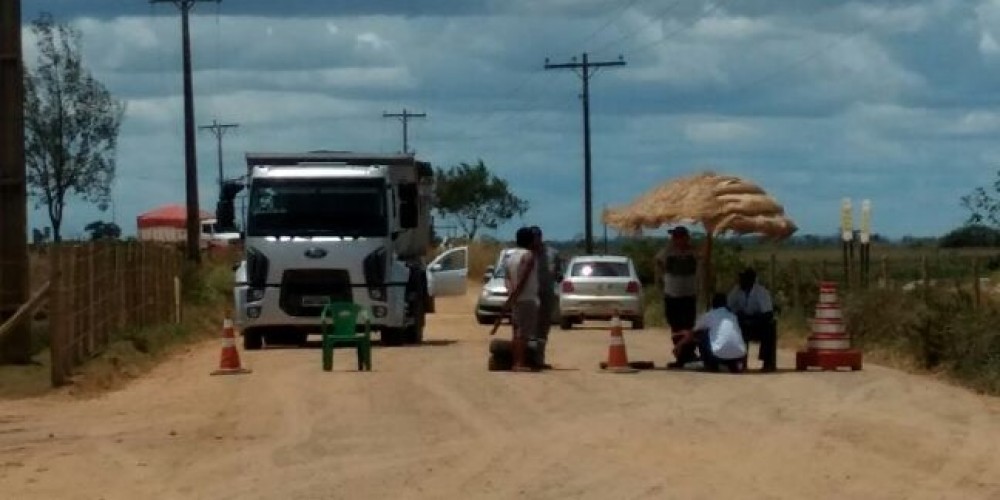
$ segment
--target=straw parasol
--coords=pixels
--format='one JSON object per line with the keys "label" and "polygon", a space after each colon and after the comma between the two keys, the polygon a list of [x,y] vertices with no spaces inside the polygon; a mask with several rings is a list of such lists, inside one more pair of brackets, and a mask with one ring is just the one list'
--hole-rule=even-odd
{"label": "straw parasol", "polygon": [[[729,232],[740,234],[760,234],[775,241],[790,237],[798,228],[785,214],[783,206],[757,185],[739,177],[708,172],[697,174],[669,181],[649,191],[628,205],[607,210],[602,217],[605,223],[627,234],[638,234],[645,228],[653,229],[666,225],[693,222],[702,224],[706,228],[705,268],[710,270],[712,241],[715,236]],[[704,272],[704,290],[708,290],[710,273]]]}

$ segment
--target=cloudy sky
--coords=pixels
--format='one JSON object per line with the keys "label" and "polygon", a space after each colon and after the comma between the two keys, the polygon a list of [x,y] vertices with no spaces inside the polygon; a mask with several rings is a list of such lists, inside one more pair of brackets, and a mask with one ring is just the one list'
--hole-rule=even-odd
{"label": "cloudy sky", "polygon": [[[225,0],[221,4],[199,3],[192,18],[197,124],[218,120],[240,124],[224,141],[227,176],[240,175],[247,150],[343,149],[394,152],[401,148],[400,121],[382,118],[383,111],[427,112],[427,119],[411,121],[411,147],[439,167],[481,159],[532,204],[524,221],[542,225],[553,238],[568,238],[583,233],[581,79],[569,70],[543,70],[545,58],[562,63],[587,51],[592,61],[624,58],[628,66],[600,70],[590,82],[595,209],[627,202],[661,180],[707,168],[751,178],[779,199],[804,233],[834,233],[841,198],[872,199],[874,230],[891,236],[939,234],[963,222],[966,216],[958,199],[976,186],[991,183],[1000,164],[1000,92],[1000,0],[340,0]],[[137,214],[160,204],[184,201],[180,22],[174,5],[120,0],[23,0],[25,21],[45,10],[83,30],[87,65],[128,107],[120,138],[114,217],[130,233]],[[198,141],[201,205],[212,211],[217,197],[215,140],[208,132],[200,132]],[[74,236],[88,221],[110,217],[78,202],[69,210],[64,234]],[[26,29],[25,50],[29,65],[35,52]],[[43,213],[33,213],[32,226],[45,225]]]}

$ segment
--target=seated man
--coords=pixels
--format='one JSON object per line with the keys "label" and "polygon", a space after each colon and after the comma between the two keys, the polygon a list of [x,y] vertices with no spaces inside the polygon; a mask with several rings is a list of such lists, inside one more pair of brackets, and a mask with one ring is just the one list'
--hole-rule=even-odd
{"label": "seated man", "polygon": [[695,324],[693,331],[686,331],[674,347],[675,354],[689,344],[697,344],[702,363],[707,371],[718,372],[720,365],[725,365],[730,372],[737,373],[744,369],[747,350],[739,325],[738,319],[726,307],[727,299],[724,294],[714,294],[712,302],[712,309],[700,317]]}
{"label": "seated man", "polygon": [[737,316],[742,333],[747,344],[751,341],[756,341],[760,343],[758,358],[762,363],[761,372],[772,372],[776,370],[776,324],[772,299],[768,290],[758,283],[755,271],[750,267],[739,274],[739,282],[729,294],[727,303],[730,310]]}

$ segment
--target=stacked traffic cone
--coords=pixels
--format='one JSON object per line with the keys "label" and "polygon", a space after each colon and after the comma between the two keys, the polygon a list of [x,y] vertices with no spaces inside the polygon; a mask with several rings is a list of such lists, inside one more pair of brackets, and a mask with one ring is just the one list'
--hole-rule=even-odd
{"label": "stacked traffic cone", "polygon": [[222,341],[222,348],[219,369],[212,372],[211,375],[218,375],[241,374],[249,373],[252,371],[241,367],[239,354],[236,346],[235,335],[232,320],[227,317],[224,319]]}
{"label": "stacked traffic cone", "polygon": [[621,320],[616,310],[612,320],[609,344],[608,362],[599,364],[603,371],[614,373],[636,373],[638,370],[629,364],[625,345]]}
{"label": "stacked traffic cone", "polygon": [[807,342],[807,350],[797,352],[796,359],[796,368],[801,371],[811,367],[816,367],[826,370],[835,370],[843,367],[859,371],[862,367],[862,352],[851,348],[851,341],[844,324],[842,309],[837,294],[837,284],[830,282],[824,282],[820,284],[819,297],[812,326],[812,333]]}

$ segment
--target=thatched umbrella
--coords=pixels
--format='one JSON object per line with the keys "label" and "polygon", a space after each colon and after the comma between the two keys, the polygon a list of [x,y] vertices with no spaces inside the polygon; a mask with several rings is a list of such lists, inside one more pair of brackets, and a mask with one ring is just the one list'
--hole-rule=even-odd
{"label": "thatched umbrella", "polygon": [[649,191],[628,205],[605,211],[603,219],[605,223],[625,233],[636,234],[644,228],[653,229],[666,225],[690,222],[702,223],[707,233],[703,291],[709,291],[712,241],[714,236],[729,232],[740,234],[760,234],[770,239],[779,240],[787,238],[797,230],[797,226],[785,215],[783,207],[760,187],[744,179],[734,176],[705,172],[669,181]]}

